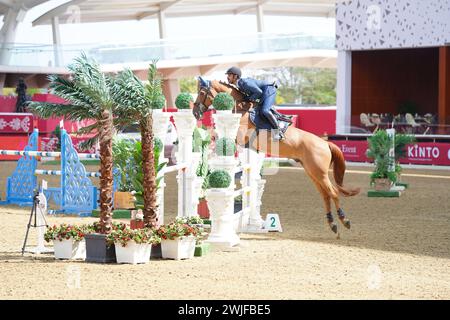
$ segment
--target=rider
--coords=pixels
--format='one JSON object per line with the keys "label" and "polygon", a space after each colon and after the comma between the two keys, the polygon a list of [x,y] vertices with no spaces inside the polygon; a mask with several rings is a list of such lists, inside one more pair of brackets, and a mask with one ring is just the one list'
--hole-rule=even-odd
{"label": "rider", "polygon": [[285,138],[279,127],[278,122],[275,116],[270,110],[275,103],[277,88],[276,83],[270,83],[265,81],[248,78],[241,78],[241,70],[237,67],[231,67],[226,72],[228,82],[234,85],[247,96],[247,100],[260,106],[262,115],[268,120],[272,127],[272,128],[277,130],[278,135],[273,138],[280,141]]}

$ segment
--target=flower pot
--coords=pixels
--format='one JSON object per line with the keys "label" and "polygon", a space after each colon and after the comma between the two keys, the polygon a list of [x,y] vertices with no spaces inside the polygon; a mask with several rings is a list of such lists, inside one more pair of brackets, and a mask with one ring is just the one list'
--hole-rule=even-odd
{"label": "flower pot", "polygon": [[232,110],[224,111],[226,110],[215,111],[217,112],[213,116],[215,125],[215,129],[217,133],[219,139],[222,138],[226,138],[234,140],[236,138],[240,124],[240,120],[242,116],[241,114],[233,113],[232,114]]}
{"label": "flower pot", "polygon": [[85,234],[86,246],[86,262],[107,263],[111,263],[116,262],[116,258],[114,244],[107,246],[106,235],[102,234]]}
{"label": "flower pot", "polygon": [[199,216],[203,219],[208,219],[210,218],[210,214],[207,202],[205,199],[203,199],[199,201],[198,208],[198,212]]}
{"label": "flower pot", "polygon": [[215,188],[206,190],[206,198],[211,215],[211,231],[206,242],[218,247],[232,247],[239,244],[240,240],[235,231],[237,218],[234,214],[234,191],[226,188],[220,188],[214,189]]}
{"label": "flower pot", "polygon": [[174,240],[166,239],[167,240],[162,239],[161,244],[162,258],[167,259],[174,259],[176,260],[194,258],[196,240],[194,236],[187,236],[185,237],[175,238]]}
{"label": "flower pot", "polygon": [[153,244],[152,246],[151,253],[150,257],[152,258],[156,258],[158,259],[162,258],[161,245],[161,243],[157,243],[159,244]]}
{"label": "flower pot", "polygon": [[375,179],[374,185],[374,189],[378,191],[389,191],[391,188],[393,183],[392,182],[392,181],[386,178],[384,179]]}
{"label": "flower pot", "polygon": [[138,244],[133,241],[129,241],[124,248],[120,243],[115,243],[115,250],[117,263],[127,263],[131,264],[146,263],[150,260],[152,245],[147,243],[143,244]]}
{"label": "flower pot", "polygon": [[54,253],[56,259],[82,259],[82,260],[86,259],[86,243],[84,239],[80,241],[75,241],[72,239],[65,239],[60,241],[56,240],[53,241],[54,245]]}
{"label": "flower pot", "polygon": [[117,209],[131,209],[135,207],[133,195],[129,192],[115,192],[114,195],[114,208]]}

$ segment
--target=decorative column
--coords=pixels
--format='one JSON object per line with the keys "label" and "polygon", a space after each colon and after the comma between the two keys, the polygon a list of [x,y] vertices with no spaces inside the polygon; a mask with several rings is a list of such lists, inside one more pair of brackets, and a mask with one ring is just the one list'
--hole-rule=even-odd
{"label": "decorative column", "polygon": [[[159,163],[167,162],[168,164],[169,159],[165,158],[164,151],[165,142],[167,134],[168,127],[172,113],[165,112],[161,109],[152,109],[153,130],[154,136],[158,138],[162,141],[163,145],[163,149],[160,155],[159,159]],[[158,226],[164,224],[164,192],[166,184],[165,185],[164,173],[159,173],[157,177],[162,177],[159,183],[159,187],[156,192],[158,209],[157,207]]]}
{"label": "decorative column", "polygon": [[[233,114],[231,109],[226,111],[216,111],[216,114],[213,115],[215,126],[215,130],[219,139],[223,138],[232,140],[234,141],[236,139],[240,124],[241,114]],[[209,163],[211,170],[223,170],[227,171],[230,175],[233,181],[229,188],[234,190],[235,186],[234,180],[236,168],[238,163],[234,156],[218,156],[212,159]]]}
{"label": "decorative column", "polygon": [[[206,192],[206,198],[211,215],[211,232],[206,242],[211,244],[213,249],[228,251],[233,249],[240,241],[239,237],[236,233],[235,228],[237,216],[234,214],[235,186],[234,179],[237,166],[239,162],[234,156],[218,156],[209,162],[210,170],[223,170],[229,173],[232,179],[230,186],[228,188],[208,189]],[[213,116],[216,127],[216,132],[219,139],[223,138],[232,140],[236,139],[237,133],[239,129],[241,114],[234,114],[230,111],[219,111]]]}
{"label": "decorative column", "polygon": [[210,212],[211,224],[211,231],[206,242],[211,244],[213,249],[224,250],[228,250],[240,242],[239,236],[236,234],[235,229],[234,200],[234,191],[228,188],[218,189],[210,189],[206,190],[206,199],[208,203],[208,207]]}
{"label": "decorative column", "polygon": [[178,183],[178,217],[188,217],[191,215],[197,215],[196,207],[192,208],[194,201],[193,197],[195,192],[193,192],[194,188],[194,181],[197,179],[196,172],[197,167],[194,167],[193,163],[193,154],[192,150],[193,140],[193,132],[197,124],[197,121],[190,109],[179,109],[178,112],[174,113],[173,114],[178,136],[178,151],[176,154],[177,163],[186,163],[187,167],[178,171],[177,179]]}
{"label": "decorative column", "polygon": [[215,112],[217,113],[212,115],[215,125],[215,130],[217,134],[219,139],[221,138],[236,139],[238,130],[239,130],[240,121],[242,114],[233,114],[231,110],[219,110]]}
{"label": "decorative column", "polygon": [[261,200],[265,182],[261,177],[260,173],[264,163],[265,155],[264,153],[259,153],[252,149],[245,148],[239,155],[241,162],[241,164],[244,168],[241,179],[241,184],[243,188],[248,188],[250,191],[243,194],[243,201],[242,205],[243,209],[249,208],[248,212],[242,215],[238,227],[238,231],[250,233],[255,232],[263,232],[264,222],[261,216],[260,211]]}

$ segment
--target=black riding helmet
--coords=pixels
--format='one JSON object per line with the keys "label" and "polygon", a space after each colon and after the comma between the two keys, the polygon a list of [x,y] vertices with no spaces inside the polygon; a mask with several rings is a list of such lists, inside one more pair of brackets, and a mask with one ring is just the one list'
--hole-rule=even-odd
{"label": "black riding helmet", "polygon": [[237,75],[240,79],[241,77],[241,72],[240,68],[234,66],[230,68],[226,71],[225,75],[226,74],[232,74]]}

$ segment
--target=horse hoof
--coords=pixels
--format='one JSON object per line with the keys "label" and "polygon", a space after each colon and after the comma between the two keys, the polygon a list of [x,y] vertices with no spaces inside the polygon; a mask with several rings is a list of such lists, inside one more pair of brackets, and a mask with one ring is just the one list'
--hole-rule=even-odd
{"label": "horse hoof", "polygon": [[331,230],[335,233],[337,233],[338,227],[337,229],[337,225],[333,223],[334,224],[330,224],[330,226]]}
{"label": "horse hoof", "polygon": [[352,228],[351,227],[351,223],[350,220],[346,220],[344,223],[344,226],[348,229]]}

